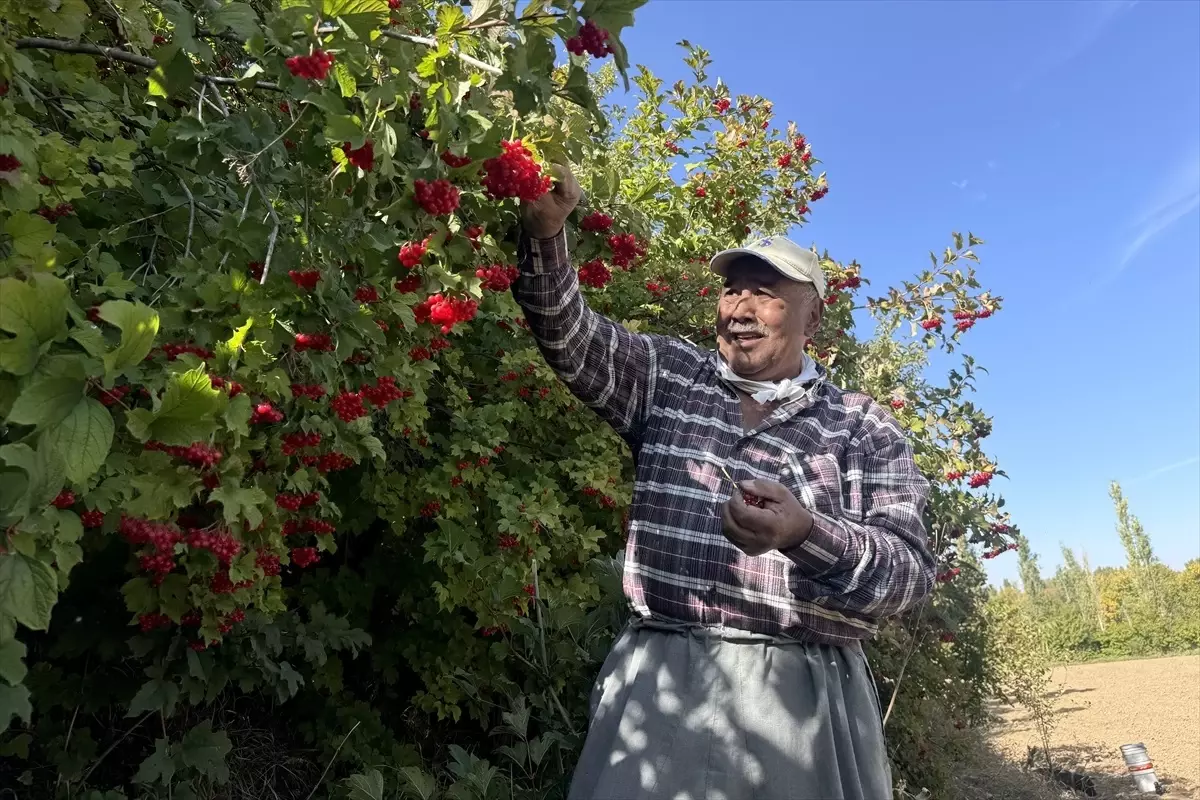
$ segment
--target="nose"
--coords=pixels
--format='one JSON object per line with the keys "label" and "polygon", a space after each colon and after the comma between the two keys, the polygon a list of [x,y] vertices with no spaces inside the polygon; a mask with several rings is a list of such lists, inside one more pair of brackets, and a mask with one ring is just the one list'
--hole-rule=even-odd
{"label": "nose", "polygon": [[756,318],[755,311],[754,294],[749,291],[743,291],[734,295],[732,305],[730,312],[730,319],[741,322],[753,322]]}

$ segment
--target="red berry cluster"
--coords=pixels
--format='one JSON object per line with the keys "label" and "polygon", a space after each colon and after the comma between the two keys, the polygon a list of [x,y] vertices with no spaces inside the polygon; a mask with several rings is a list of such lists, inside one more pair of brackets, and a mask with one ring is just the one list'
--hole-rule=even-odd
{"label": "red berry cluster", "polygon": [[413,393],[408,390],[399,389],[395,384],[395,379],[388,376],[378,377],[375,385],[365,384],[360,387],[360,392],[367,401],[379,408],[384,408],[392,401],[411,397]]}
{"label": "red berry cluster", "polygon": [[293,564],[302,569],[306,568],[317,562],[320,557],[319,553],[315,547],[299,547],[291,549],[290,557]]}
{"label": "red berry cluster", "polygon": [[419,242],[408,242],[401,246],[398,256],[398,260],[405,268],[412,269],[419,265],[427,250],[429,238]]}
{"label": "red berry cluster", "polygon": [[456,210],[459,204],[459,190],[446,179],[440,179],[430,182],[419,179],[414,182],[414,189],[416,201],[426,213],[435,216],[442,216],[451,214]]}
{"label": "red berry cluster", "polygon": [[311,292],[315,290],[317,284],[321,278],[321,274],[319,270],[312,270],[304,271],[290,270],[288,273],[289,277],[297,287],[307,292]]}
{"label": "red berry cluster", "polygon": [[168,627],[171,623],[170,619],[167,615],[160,613],[141,614],[138,618],[139,629],[143,633],[151,632],[157,629]]}
{"label": "red berry cluster", "polygon": [[961,570],[956,567],[936,575],[936,578],[939,583],[947,583],[951,581],[960,574]]}
{"label": "red berry cluster", "polygon": [[718,114],[723,114],[730,108],[731,104],[730,100],[727,98],[720,98],[715,100],[713,104],[714,108]]}
{"label": "red berry cluster", "polygon": [[151,582],[156,586],[161,585],[166,576],[176,567],[173,557],[170,553],[159,553],[151,555],[143,555],[139,557],[139,569],[152,575]]}
{"label": "red berry cluster", "polygon": [[55,223],[61,218],[74,213],[73,205],[69,203],[61,203],[53,208],[45,207],[38,209],[37,213],[51,223]]}
{"label": "red berry cluster", "polygon": [[515,536],[506,534],[499,537],[498,542],[499,549],[511,549],[519,546],[519,541]]}
{"label": "red berry cluster", "polygon": [[958,471],[947,471],[945,474],[945,479],[948,481],[955,481],[959,480],[964,477],[964,473],[962,471]]}
{"label": "red berry cluster", "polygon": [[263,570],[264,576],[270,577],[279,575],[281,571],[280,559],[278,555],[265,551],[259,550],[256,555],[255,563],[257,567]]}
{"label": "red berry cluster", "polygon": [[187,534],[186,543],[190,548],[208,550],[223,564],[227,564],[242,550],[242,543],[228,533],[217,533],[197,530]]}
{"label": "red berry cluster", "polygon": [[253,585],[253,581],[247,580],[234,584],[231,579],[226,569],[213,575],[209,586],[210,590],[213,594],[222,595],[231,594],[238,590],[248,588]]}
{"label": "red berry cluster", "polygon": [[667,140],[664,145],[667,150],[673,154],[679,154],[681,151],[681,147],[673,141]]}
{"label": "red berry cluster", "polygon": [[248,272],[255,281],[261,281],[263,277],[264,267],[264,262],[253,261],[248,263]]}
{"label": "red berry cluster", "polygon": [[399,10],[402,6],[402,0],[388,0],[388,5],[390,10]]}
{"label": "red berry cluster", "polygon": [[1005,552],[1019,549],[1019,545],[1016,543],[1011,543],[1007,545],[1001,545],[983,554],[982,557],[986,559],[992,559],[997,557]]}
{"label": "red berry cluster", "polygon": [[470,157],[457,155],[448,150],[443,150],[440,155],[441,160],[446,164],[452,168],[460,168],[468,165],[473,162]]}
{"label": "red berry cluster", "polygon": [[440,502],[436,501],[431,501],[422,507],[420,511],[421,515],[427,518],[431,518],[440,512],[441,508]]}
{"label": "red berry cluster", "polygon": [[334,350],[334,345],[331,336],[327,334],[319,334],[297,333],[294,339],[294,348],[296,352],[302,352],[308,350],[312,350],[324,352],[329,352]]}
{"label": "red berry cluster", "polygon": [[580,227],[583,231],[592,232],[605,232],[611,229],[613,222],[612,217],[604,213],[597,211],[593,211],[581,219]]}
{"label": "red berry cluster", "polygon": [[59,509],[67,509],[74,505],[76,501],[76,496],[73,491],[64,489],[58,493],[58,495],[50,502],[53,506]]}
{"label": "red berry cluster", "polygon": [[567,39],[566,44],[568,51],[576,55],[590,54],[595,58],[603,58],[613,52],[612,47],[608,40],[609,35],[607,31],[596,26],[593,21],[587,20],[580,28],[577,34]]}
{"label": "red berry cluster", "polygon": [[319,503],[321,496],[319,492],[297,493],[290,493],[282,492],[276,494],[275,501],[277,506],[282,509],[293,512],[300,510],[301,508],[310,507]]}
{"label": "red berry cluster", "polygon": [[309,80],[323,80],[327,75],[334,61],[334,55],[316,48],[309,56],[293,56],[286,59],[286,65],[290,73],[294,76]]}
{"label": "red berry cluster", "polygon": [[327,392],[324,386],[317,384],[305,385],[307,384],[291,384],[291,391],[294,398],[299,398],[303,397],[314,401],[318,401],[322,399]]}
{"label": "red berry cluster", "polygon": [[828,185],[823,185],[812,192],[809,200],[816,201],[821,199],[828,194],[829,189]]}
{"label": "red berry cluster", "polygon": [[648,292],[656,298],[662,298],[669,292],[670,286],[664,283],[660,283],[656,281],[648,281],[645,285]]}
{"label": "red berry cluster", "polygon": [[940,330],[945,321],[939,316],[923,320],[920,325],[925,331]]}
{"label": "red berry cluster", "polygon": [[417,292],[422,287],[422,277],[414,274],[407,277],[394,283],[394,289],[402,294],[409,294]]}
{"label": "red berry cluster", "polygon": [[0,172],[8,172],[15,171],[21,166],[21,162],[12,154],[0,154]]}
{"label": "red berry cluster", "polygon": [[198,358],[206,360],[213,358],[213,353],[209,350],[191,343],[168,343],[161,346],[162,353],[166,356],[168,361],[174,361],[182,354],[189,353],[197,356]]}
{"label": "red berry cluster", "polygon": [[899,398],[893,398],[890,402],[891,407],[896,410],[902,409],[905,405],[905,401]]}
{"label": "red berry cluster", "polygon": [[342,421],[349,423],[369,413],[363,404],[364,398],[362,392],[351,392],[343,390],[331,399],[331,407]]}
{"label": "red berry cluster", "polygon": [[984,471],[980,472],[977,472],[970,476],[967,484],[972,488],[980,488],[988,485],[993,477],[993,473],[989,471]]}
{"label": "red berry cluster", "polygon": [[123,517],[118,527],[118,531],[131,545],[152,545],[159,554],[166,555],[169,560],[173,553],[175,544],[183,539],[183,535],[169,525],[142,519]]}
{"label": "red berry cluster", "polygon": [[501,634],[507,629],[503,626],[488,626],[480,629],[480,634],[487,638],[491,638]]}
{"label": "red berry cluster", "polygon": [[831,288],[834,291],[840,291],[848,289],[856,289],[860,287],[862,282],[861,276],[857,274],[850,274],[833,284]]}
{"label": "red berry cluster", "polygon": [[708,193],[706,188],[702,186],[694,188],[694,195],[698,198],[706,198]]}
{"label": "red berry cluster", "polygon": [[343,153],[350,164],[367,172],[371,171],[373,165],[374,155],[372,142],[368,140],[360,147],[356,149],[351,148],[349,142],[344,142],[342,146]]}
{"label": "red berry cluster", "polygon": [[428,348],[421,346],[417,346],[410,349],[409,354],[410,359],[415,362],[418,362],[430,359],[432,356]]}
{"label": "red berry cluster", "polygon": [[431,352],[435,354],[452,346],[450,341],[442,337],[435,337],[429,341],[429,348]]}
{"label": "red berry cluster", "polygon": [[474,300],[467,300],[435,294],[427,298],[424,302],[413,308],[414,318],[418,324],[428,322],[440,326],[442,333],[449,333],[455,324],[471,320],[475,317],[478,307],[478,302]]}
{"label": "red berry cluster", "polygon": [[701,297],[705,297],[709,296],[712,287],[705,286],[698,290],[697,294]]}
{"label": "red berry cluster", "polygon": [[476,270],[476,276],[482,280],[485,288],[498,292],[507,291],[511,285],[518,278],[519,274],[517,267],[510,265],[493,264],[487,267],[482,267]]}
{"label": "red berry cluster", "polygon": [[597,289],[602,288],[612,280],[612,274],[601,259],[594,259],[581,265],[578,271],[578,275],[580,283]]}
{"label": "red berry cluster", "polygon": [[364,304],[372,304],[379,301],[379,294],[377,289],[374,285],[368,284],[363,284],[356,289],[354,297],[357,302]]}
{"label": "red berry cluster", "polygon": [[154,440],[150,440],[144,444],[144,450],[164,452],[173,457],[184,460],[192,465],[203,469],[214,466],[223,459],[223,453],[217,448],[201,442],[196,442],[186,447],[178,446],[169,446]]}
{"label": "red berry cluster", "polygon": [[249,420],[250,424],[265,424],[278,423],[284,419],[283,413],[277,409],[269,402],[262,402],[255,405],[251,416]]}
{"label": "red berry cluster", "polygon": [[85,528],[98,528],[102,526],[105,518],[104,513],[98,510],[88,510],[79,515],[82,523]]}
{"label": "red berry cluster", "polygon": [[942,632],[939,637],[940,641],[944,643],[952,643],[955,639],[955,635],[950,632]]}
{"label": "red berry cluster", "polygon": [[645,256],[648,248],[633,234],[611,234],[607,241],[612,253],[612,263],[619,268],[628,271],[635,262]]}
{"label": "red berry cluster", "polygon": [[484,227],[480,225],[474,225],[467,228],[464,232],[467,238],[472,244],[473,249],[479,250],[482,246],[478,239],[484,232]]}
{"label": "red berry cluster", "polygon": [[789,167],[792,162],[792,154],[786,153],[777,158],[777,166],[781,169]]}
{"label": "red berry cluster", "polygon": [[484,161],[484,176],[483,181],[489,199],[497,199],[509,197],[518,197],[527,202],[533,202],[549,191],[552,183],[550,176],[542,174],[541,166],[534,161],[531,153],[520,140],[502,141],[503,154]]}
{"label": "red berry cluster", "polygon": [[227,380],[223,377],[210,374],[210,383],[215,388],[228,388],[228,394],[230,398],[236,397],[244,391],[244,387],[236,381],[231,380]]}
{"label": "red berry cluster", "polygon": [[302,449],[319,446],[322,440],[322,434],[315,432],[308,433],[298,432],[287,434],[282,437],[281,452],[286,456],[292,456]]}
{"label": "red berry cluster", "polygon": [[123,397],[130,391],[130,387],[126,385],[112,387],[112,390],[99,389],[97,396],[99,400],[104,406],[109,407],[121,402]]}

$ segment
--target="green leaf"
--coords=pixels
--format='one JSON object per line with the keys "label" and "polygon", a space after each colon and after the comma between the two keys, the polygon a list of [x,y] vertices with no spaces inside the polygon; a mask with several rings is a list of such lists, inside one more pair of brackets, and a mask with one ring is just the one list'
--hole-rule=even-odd
{"label": "green leaf", "polygon": [[171,97],[181,94],[190,89],[194,80],[194,72],[191,61],[186,54],[176,45],[169,45],[160,51],[158,64],[151,72],[148,78],[147,91],[152,96]]}
{"label": "green leaf", "polygon": [[344,115],[326,115],[325,136],[332,143],[339,144],[349,140],[353,145],[364,135],[359,121],[356,117]]}
{"label": "green leaf", "polygon": [[257,16],[251,6],[240,2],[231,2],[216,10],[211,17],[211,26],[213,30],[221,31],[227,28],[243,39],[250,39],[257,35],[261,32]]}
{"label": "green leaf", "polygon": [[441,39],[454,37],[465,29],[468,23],[468,18],[460,6],[456,4],[447,3],[439,6],[437,10],[437,21],[436,38]]}
{"label": "green leaf", "polygon": [[53,425],[66,417],[83,399],[87,384],[81,379],[66,377],[56,377],[36,381],[25,388],[17,398],[7,419],[11,423],[43,427]]}
{"label": "green leaf", "polygon": [[43,434],[47,444],[55,450],[62,462],[67,476],[72,482],[83,483],[97,471],[107,458],[114,436],[114,423],[110,412],[99,402],[92,398],[85,398],[74,407],[61,424]]}
{"label": "green leaf", "polygon": [[58,597],[57,576],[47,564],[19,553],[0,554],[0,606],[25,626],[35,630],[47,630],[50,622],[51,611]]}
{"label": "green leaf", "polygon": [[420,800],[431,800],[437,795],[437,782],[434,776],[416,766],[408,766],[398,770],[403,783],[401,788],[415,795]]}
{"label": "green leaf", "polygon": [[346,782],[349,787],[348,800],[384,800],[384,782],[382,774],[378,769],[370,768],[364,773],[357,773],[349,777]]}
{"label": "green leaf", "polygon": [[152,754],[141,763],[134,778],[135,782],[144,785],[158,783],[164,786],[170,785],[176,771],[176,765],[172,746],[167,738],[158,738],[155,743],[155,748]]}
{"label": "green leaf", "polygon": [[189,594],[189,585],[187,577],[178,573],[171,573],[165,577],[162,584],[158,588],[158,607],[173,619],[177,620],[185,614],[191,606]]}
{"label": "green leaf", "polygon": [[141,363],[150,351],[159,329],[159,318],[157,312],[145,305],[121,300],[104,302],[99,308],[99,317],[121,330],[121,337],[117,347],[103,357],[108,377],[119,375],[130,367]]}
{"label": "green leaf", "polygon": [[502,19],[504,15],[504,7],[496,0],[474,0],[471,4],[471,13],[469,19],[470,24],[496,21]]}
{"label": "green leaf", "polygon": [[43,270],[52,267],[55,259],[55,251],[52,245],[55,235],[55,226],[39,215],[30,213],[15,213],[5,222],[4,231],[11,238],[13,260],[19,264],[31,265],[36,269]]}
{"label": "green leaf", "polygon": [[390,11],[386,0],[323,0],[322,4],[323,16],[330,19],[339,18],[362,38],[367,38],[371,32],[386,24]]}
{"label": "green leaf", "polygon": [[208,436],[215,427],[214,416],[226,401],[225,395],[213,387],[203,364],[190,371],[172,376],[158,410],[151,412],[145,409],[137,409],[127,414],[127,423],[131,433],[140,440],[155,439],[171,445],[187,445]]}
{"label": "green leaf", "polygon": [[625,88],[629,89],[629,81],[626,73],[628,68],[628,55],[619,37],[621,30],[634,24],[634,11],[644,5],[647,0],[585,0],[579,10],[579,16],[592,22],[599,28],[609,31],[608,41],[613,51],[615,65],[625,79]]}
{"label": "green leaf", "polygon": [[66,333],[66,306],[68,291],[65,283],[53,276],[35,275],[28,282],[12,278],[0,279],[0,330],[8,331],[18,337],[25,336],[32,338],[39,344],[51,341]]}
{"label": "green leaf", "polygon": [[210,720],[205,720],[190,730],[185,736],[181,743],[180,753],[183,763],[222,786],[229,781],[229,772],[224,760],[232,748],[227,734],[223,731],[212,731]]}
{"label": "green leaf", "polygon": [[131,701],[126,717],[132,717],[144,713],[154,711],[161,711],[168,716],[172,714],[179,695],[179,688],[173,681],[156,678],[148,681],[142,686]]}
{"label": "green leaf", "polygon": [[268,498],[264,491],[256,487],[246,488],[221,486],[211,492],[210,501],[222,503],[223,509],[223,516],[226,523],[231,525],[244,518],[251,529],[256,528],[262,521],[263,517],[259,507],[267,502]]}
{"label": "green leaf", "polygon": [[346,98],[354,96],[357,90],[355,79],[348,66],[343,62],[336,62],[333,71],[342,96]]}
{"label": "green leaf", "polygon": [[7,686],[0,683],[0,734],[8,729],[13,717],[17,717],[27,724],[31,723],[32,715],[32,709],[29,690],[24,686]]}
{"label": "green leaf", "polygon": [[43,435],[36,451],[26,444],[22,443],[0,446],[0,458],[9,466],[24,471],[27,477],[27,482],[23,490],[24,495],[17,504],[25,509],[40,507],[50,502],[59,492],[65,479],[64,465],[56,450],[47,444]]}
{"label": "green leaf", "polygon": [[381,441],[377,437],[368,434],[361,438],[360,443],[366,451],[378,460],[386,462],[387,456]]}
{"label": "green leaf", "polygon": [[252,403],[248,395],[242,393],[230,400],[224,415],[225,424],[228,429],[243,436],[249,436],[249,420],[252,415]]}
{"label": "green leaf", "polygon": [[15,685],[19,684],[24,680],[27,670],[23,660],[26,653],[26,646],[15,638],[0,644],[0,677],[10,684]]}

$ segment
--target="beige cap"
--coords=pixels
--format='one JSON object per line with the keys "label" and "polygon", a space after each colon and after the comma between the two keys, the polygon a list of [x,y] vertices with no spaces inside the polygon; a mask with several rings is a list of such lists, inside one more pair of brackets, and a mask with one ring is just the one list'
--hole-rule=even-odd
{"label": "beige cap", "polygon": [[713,272],[724,277],[730,265],[743,256],[751,256],[763,260],[785,277],[798,282],[808,282],[814,285],[819,297],[824,299],[826,295],[826,280],[815,253],[798,245],[784,237],[767,237],[743,247],[728,249],[718,253],[711,259],[710,266]]}

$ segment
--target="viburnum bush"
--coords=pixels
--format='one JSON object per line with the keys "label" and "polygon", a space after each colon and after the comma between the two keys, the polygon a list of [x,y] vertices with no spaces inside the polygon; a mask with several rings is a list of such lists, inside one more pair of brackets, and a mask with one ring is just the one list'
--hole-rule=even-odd
{"label": "viburnum bush", "polygon": [[[512,296],[518,202],[549,190],[552,160],[575,163],[588,198],[571,222],[572,249],[592,305],[629,326],[711,344],[716,285],[705,264],[716,249],[802,225],[830,190],[810,144],[793,122],[777,124],[770,103],[708,79],[708,54],[687,46],[693,80],[669,86],[639,69],[633,109],[599,105],[629,66],[620,38],[640,0],[473,4],[368,0],[126,3],[13,1],[4,9],[0,45],[0,556],[0,780],[49,798],[136,784],[145,795],[259,791],[265,774],[280,796],[356,792],[364,797],[491,781],[522,797],[561,793],[584,729],[589,685],[623,614],[614,556],[621,551],[631,473],[625,446],[559,385],[542,361]],[[943,578],[932,601],[879,635],[875,665],[882,690],[900,683],[888,736],[901,744],[941,742],[923,704],[943,699],[942,720],[973,722],[985,681],[977,546],[992,552],[1016,535],[987,484],[1002,473],[980,447],[992,423],[969,399],[976,369],[968,356],[943,386],[925,377],[929,354],[958,349],[971,326],[1001,309],[973,274],[975,237],[960,238],[912,282],[869,298],[863,268],[822,255],[832,286],[824,329],[811,350],[838,382],[887,402],[912,436],[920,465],[936,484],[927,518]],[[945,779],[896,746],[899,775],[935,787]]]}

